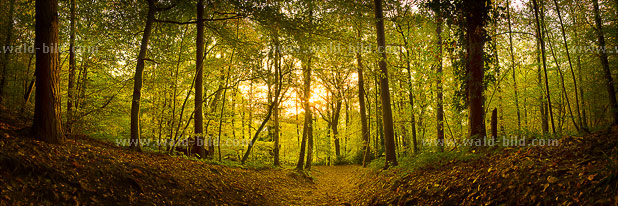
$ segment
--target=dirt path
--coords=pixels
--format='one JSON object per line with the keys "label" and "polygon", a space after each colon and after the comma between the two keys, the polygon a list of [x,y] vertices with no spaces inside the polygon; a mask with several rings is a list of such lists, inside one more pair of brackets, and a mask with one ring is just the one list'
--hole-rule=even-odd
{"label": "dirt path", "polygon": [[368,171],[369,170],[355,165],[348,165],[344,166],[315,166],[312,170],[313,183],[307,181],[307,184],[299,185],[288,185],[280,188],[281,199],[280,199],[274,204],[293,205],[350,205],[351,199],[353,197],[357,194],[355,185],[359,175]]}

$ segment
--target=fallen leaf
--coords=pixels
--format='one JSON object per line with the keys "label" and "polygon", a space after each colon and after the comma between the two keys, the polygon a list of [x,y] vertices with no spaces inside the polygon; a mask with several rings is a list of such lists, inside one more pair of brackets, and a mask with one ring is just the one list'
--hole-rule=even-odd
{"label": "fallen leaf", "polygon": [[547,180],[549,183],[554,183],[558,181],[559,179],[555,177],[551,176],[549,176],[548,175]]}

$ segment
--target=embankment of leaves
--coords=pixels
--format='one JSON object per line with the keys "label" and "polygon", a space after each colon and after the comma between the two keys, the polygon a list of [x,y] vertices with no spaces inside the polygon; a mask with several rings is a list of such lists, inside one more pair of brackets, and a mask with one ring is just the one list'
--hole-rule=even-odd
{"label": "embankment of leaves", "polygon": [[508,147],[481,153],[482,157],[465,160],[455,158],[445,159],[439,164],[422,166],[413,170],[398,168],[370,173],[361,177],[363,181],[357,185],[360,193],[355,202],[358,205],[520,205],[614,205],[618,203],[618,126],[609,130],[601,131],[585,136],[563,137],[558,146],[532,147]]}
{"label": "embankment of leaves", "polygon": [[229,167],[160,154],[140,153],[117,147],[112,144],[93,140],[88,138],[70,139],[63,145],[48,144],[25,136],[24,127],[10,123],[4,119],[0,119],[0,205],[74,205],[78,204],[95,205],[268,205],[282,202],[276,193],[284,188],[300,187],[311,182],[290,170],[281,169],[258,170]]}

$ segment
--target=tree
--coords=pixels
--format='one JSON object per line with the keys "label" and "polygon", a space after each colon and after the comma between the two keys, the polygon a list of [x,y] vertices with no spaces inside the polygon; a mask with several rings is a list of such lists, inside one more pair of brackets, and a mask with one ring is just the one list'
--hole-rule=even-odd
{"label": "tree", "polygon": [[[403,42],[403,47],[405,50],[405,67],[407,72],[407,76],[406,80],[408,89],[408,97],[410,109],[410,122],[412,138],[413,152],[418,154],[419,150],[417,143],[417,136],[416,121],[414,105],[414,99],[415,97],[413,84],[412,75],[410,47],[409,37],[410,33],[410,22],[409,20],[405,22],[406,24],[406,33],[401,25],[404,23],[396,23],[396,27],[397,31],[400,35]],[[409,14],[407,9],[403,12],[402,12],[404,16]]]}
{"label": "tree", "polygon": [[[311,56],[306,57],[305,61],[302,61],[303,73],[303,99],[302,97],[303,105],[303,109],[305,113],[303,128],[303,132],[300,151],[299,158],[296,169],[302,170],[305,165],[305,147],[307,147],[307,159],[306,165],[310,167],[311,165],[311,160],[313,140],[313,117],[310,103],[311,95]],[[307,146],[307,141],[309,141],[309,145]]]}
{"label": "tree", "polygon": [[75,58],[75,22],[76,18],[75,13],[75,0],[70,0],[70,23],[69,58],[69,79],[68,83],[67,112],[67,122],[66,127],[67,133],[72,133],[72,126],[74,115],[73,109],[75,98],[75,90],[76,92],[75,85],[76,65]]}
{"label": "tree", "polygon": [[610,113],[613,117],[613,121],[612,125],[618,125],[618,103],[616,99],[616,95],[615,90],[613,85],[613,81],[610,69],[609,68],[609,64],[608,57],[606,51],[606,46],[604,34],[603,29],[603,23],[600,15],[599,8],[598,0],[593,0],[593,4],[594,18],[596,27],[596,31],[598,42],[598,46],[600,47],[600,51],[599,56],[601,63],[605,80],[606,87],[607,89],[610,107]]}
{"label": "tree", "polygon": [[466,60],[467,76],[467,86],[468,110],[469,137],[473,139],[480,139],[486,136],[486,132],[484,122],[484,98],[483,94],[484,90],[483,80],[484,76],[484,53],[483,49],[485,42],[485,37],[486,33],[484,28],[490,6],[490,1],[485,0],[473,1],[465,2],[463,6],[463,11],[465,19],[465,33],[466,49],[468,56]]}
{"label": "tree", "polygon": [[[368,126],[367,114],[366,110],[364,76],[363,71],[362,56],[359,50],[356,53],[357,64],[358,86],[358,90],[359,106],[361,122],[361,128],[363,145],[362,149],[363,155],[363,162],[362,160],[363,167],[366,167],[368,162],[370,161],[370,136]],[[361,39],[361,30],[359,25],[357,36],[359,42]]]}
{"label": "tree", "polygon": [[510,0],[507,0],[507,17],[508,23],[509,41],[509,45],[511,61],[511,67],[513,83],[513,86],[515,98],[515,104],[517,116],[517,119],[518,131],[521,131],[521,115],[519,107],[519,98],[517,84],[515,66],[515,55],[513,49],[513,39],[512,35],[513,35],[511,20],[510,4]]}
{"label": "tree", "polygon": [[[3,103],[7,85],[6,78],[7,80],[8,70],[7,72],[9,61],[9,52],[4,52],[4,53],[1,60],[0,65],[2,67],[0,81],[0,103]],[[12,38],[14,23],[13,17],[15,8],[15,0],[10,0],[9,5],[9,11],[7,21],[6,35],[4,45],[6,47],[10,46],[12,42]]]}
{"label": "tree", "polygon": [[[574,71],[569,50],[569,47],[567,41],[566,34],[560,10],[560,6],[558,4],[557,0],[553,0],[554,4],[556,8],[556,12],[558,16],[564,44],[570,71],[571,73],[574,86],[576,112],[577,112],[579,126],[578,127],[576,123],[576,126],[579,130],[584,128],[580,111],[579,100],[579,96],[577,82]],[[567,97],[567,103],[568,101],[568,95]],[[569,106],[569,110],[570,112],[570,108]]]}
{"label": "tree", "polygon": [[536,28],[538,41],[540,45],[540,49],[544,75],[545,85],[548,108],[549,109],[544,112],[548,112],[550,117],[552,129],[552,134],[555,134],[555,128],[551,100],[549,88],[548,79],[546,60],[546,54],[545,47],[543,26],[540,24],[544,22],[543,13],[540,14],[541,18],[539,18],[539,8],[536,0],[533,0],[533,7],[535,16],[536,24]]}
{"label": "tree", "polygon": [[379,66],[381,71],[380,75],[380,94],[382,102],[382,114],[384,133],[384,143],[386,156],[385,163],[385,168],[389,168],[391,166],[396,166],[397,163],[395,147],[394,132],[392,112],[389,88],[388,75],[388,70],[386,62],[386,58],[387,56],[385,51],[386,47],[384,29],[384,22],[382,4],[382,0],[374,0],[374,9],[376,22],[377,40],[379,58]]}
{"label": "tree", "polygon": [[[196,25],[197,29],[196,44],[196,66],[195,89],[194,108],[195,106],[194,119],[194,125],[195,141],[193,146],[195,152],[197,152],[199,158],[205,158],[207,154],[204,147],[206,142],[204,141],[203,110],[203,68],[204,40],[204,28],[203,17],[204,9],[203,0],[198,0],[196,10],[197,8],[197,21]],[[212,145],[212,142],[207,143]]]}
{"label": "tree", "polygon": [[58,58],[59,54],[58,45],[58,4],[57,0],[37,0],[35,3],[35,17],[36,21],[35,28],[35,48],[40,48],[36,50],[36,68],[35,73],[37,85],[35,95],[35,107],[33,127],[32,127],[34,136],[50,143],[56,143],[60,144],[64,143],[65,139],[61,124],[60,97],[60,89],[59,85],[60,77],[60,68],[58,64]]}
{"label": "tree", "polygon": [[144,29],[139,52],[137,60],[136,70],[134,78],[134,82],[131,111],[131,131],[130,148],[141,152],[140,133],[140,111],[141,91],[143,83],[143,76],[144,68],[148,46],[149,39],[150,37],[155,16],[156,9],[155,4],[155,0],[148,0],[148,9],[145,27]]}
{"label": "tree", "polygon": [[434,10],[436,17],[436,42],[437,50],[436,57],[437,61],[435,66],[436,68],[436,83],[437,89],[436,98],[437,98],[436,102],[437,106],[436,106],[437,138],[440,150],[440,152],[444,150],[444,112],[443,100],[442,76],[442,39],[441,35],[442,31],[442,17],[441,6],[440,0],[434,0]]}

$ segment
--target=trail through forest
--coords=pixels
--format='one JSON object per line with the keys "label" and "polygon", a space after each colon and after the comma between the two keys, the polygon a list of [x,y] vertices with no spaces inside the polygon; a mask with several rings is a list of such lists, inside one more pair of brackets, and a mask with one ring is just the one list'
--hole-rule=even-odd
{"label": "trail through forest", "polygon": [[356,185],[359,175],[368,172],[369,169],[354,165],[346,165],[344,166],[315,166],[312,170],[313,180],[313,184],[304,187],[288,188],[288,194],[292,195],[288,200],[287,204],[296,205],[351,205],[352,199],[357,193],[355,185]]}

